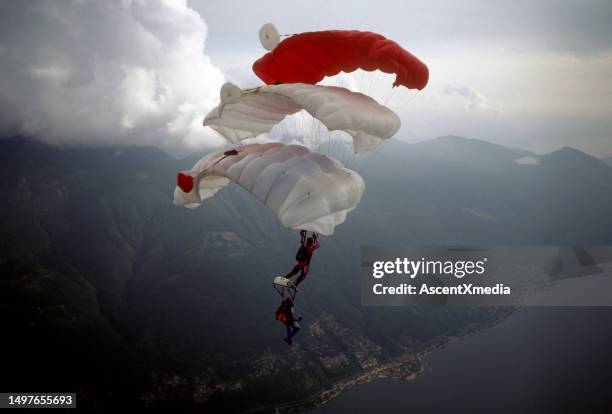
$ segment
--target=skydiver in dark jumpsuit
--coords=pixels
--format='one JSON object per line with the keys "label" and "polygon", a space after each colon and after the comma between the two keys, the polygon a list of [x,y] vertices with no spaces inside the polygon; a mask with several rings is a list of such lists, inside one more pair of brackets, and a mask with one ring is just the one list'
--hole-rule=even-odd
{"label": "skydiver in dark jumpsuit", "polygon": [[284,299],[276,312],[276,319],[285,324],[287,333],[287,336],[283,339],[288,345],[292,345],[292,337],[299,332],[300,328],[299,322],[302,320],[302,317],[295,317],[294,312],[294,306],[293,302],[291,298]]}

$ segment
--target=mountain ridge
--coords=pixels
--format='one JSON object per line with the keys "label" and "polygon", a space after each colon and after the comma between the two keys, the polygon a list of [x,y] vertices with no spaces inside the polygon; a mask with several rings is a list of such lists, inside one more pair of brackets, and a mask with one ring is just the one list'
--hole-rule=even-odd
{"label": "mountain ridge", "polygon": [[[536,166],[515,164],[512,158],[525,152],[470,140],[447,138],[428,144],[387,143],[364,159],[350,160],[367,183],[363,200],[331,238],[324,238],[300,293],[298,311],[305,316],[304,327],[291,350],[281,341],[282,327],[272,317],[280,299],[270,286],[272,277],[290,270],[297,245],[296,233],[282,228],[273,214],[239,186],[229,186],[196,210],[179,209],[171,204],[177,171],[190,168],[191,159],[177,159],[159,150],[142,147],[118,148],[59,148],[18,138],[0,142],[0,189],[6,201],[0,207],[0,226],[3,230],[0,252],[4,264],[21,259],[20,266],[3,266],[2,278],[15,300],[3,317],[14,333],[9,348],[17,351],[24,342],[40,343],[57,321],[69,327],[72,344],[55,337],[54,351],[76,360],[56,382],[74,387],[70,377],[92,390],[92,403],[110,391],[121,360],[128,364],[133,375],[117,398],[138,406],[144,399],[157,408],[180,396],[183,406],[239,409],[303,400],[334,384],[400,357],[420,353],[428,346],[506,317],[506,312],[477,309],[361,308],[359,280],[359,245],[491,245],[536,244],[612,244],[612,169],[580,153],[565,151],[559,156],[537,156],[543,161]],[[93,349],[79,332],[84,326],[58,315],[80,314],[79,309],[90,309],[92,327],[106,320],[99,342],[118,343],[110,349]],[[40,284],[44,296],[25,295],[30,268],[45,268],[34,280],[45,280],[44,274],[55,273],[62,284]],[[46,309],[41,300],[53,305],[33,322],[45,329],[35,332],[17,315],[36,315],[36,308]],[[115,361],[106,368],[89,362],[96,358]],[[281,396],[274,392],[279,382],[291,390]],[[12,377],[20,376],[18,367],[8,371]],[[55,312],[62,304],[68,312]]]}

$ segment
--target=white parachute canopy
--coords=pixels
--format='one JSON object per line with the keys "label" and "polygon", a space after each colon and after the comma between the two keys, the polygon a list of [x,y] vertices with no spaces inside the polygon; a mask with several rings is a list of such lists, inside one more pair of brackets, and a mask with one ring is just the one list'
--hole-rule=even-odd
{"label": "white parachute canopy", "polygon": [[361,176],[354,171],[343,167],[341,163],[333,158],[310,150],[300,145],[287,145],[280,143],[243,145],[232,150],[215,152],[208,155],[199,160],[190,171],[180,172],[177,177],[177,186],[174,192],[174,205],[190,208],[199,207],[204,199],[214,196],[219,189],[229,184],[230,179],[256,197],[277,215],[281,223],[287,228],[312,231],[328,236],[333,234],[335,226],[345,221],[347,215],[359,203],[365,188],[365,184]]}
{"label": "white parachute canopy", "polygon": [[339,87],[297,83],[293,84],[267,85],[252,89],[242,90],[234,84],[226,83],[221,90],[221,103],[206,115],[202,125],[211,127],[233,143],[237,144],[244,139],[253,138],[263,133],[267,133],[287,116],[303,110],[322,122],[329,131],[342,130],[353,136],[354,153],[362,154],[374,148],[384,140],[395,134],[401,125],[400,119],[391,109],[379,104],[373,99],[363,94]]}

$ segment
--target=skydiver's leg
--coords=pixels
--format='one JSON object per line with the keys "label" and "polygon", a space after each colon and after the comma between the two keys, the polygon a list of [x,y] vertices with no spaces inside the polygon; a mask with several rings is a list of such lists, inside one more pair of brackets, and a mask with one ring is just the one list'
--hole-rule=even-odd
{"label": "skydiver's leg", "polygon": [[289,345],[291,346],[292,345],[292,341],[291,339],[292,333],[291,324],[287,323],[286,325],[287,335],[283,340]]}
{"label": "skydiver's leg", "polygon": [[292,271],[288,273],[285,277],[285,278],[289,279],[293,276],[297,274],[300,270],[300,265],[298,264],[296,264],[292,270]]}
{"label": "skydiver's leg", "polygon": [[287,326],[287,337],[290,339],[298,333],[300,329],[299,327],[293,326],[293,324],[291,324]]}
{"label": "skydiver's leg", "polygon": [[306,277],[308,273],[309,267],[309,265],[306,265],[301,268],[301,273],[297,280],[296,281],[296,286],[300,284]]}

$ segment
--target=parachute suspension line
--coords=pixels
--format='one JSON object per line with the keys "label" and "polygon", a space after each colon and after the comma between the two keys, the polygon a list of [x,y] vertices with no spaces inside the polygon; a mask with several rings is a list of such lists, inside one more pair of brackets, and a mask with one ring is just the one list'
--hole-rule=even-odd
{"label": "parachute suspension line", "polygon": [[390,107],[394,105],[392,103],[396,97],[399,87],[392,87],[390,91],[387,91],[387,93],[383,102],[383,105]]}
{"label": "parachute suspension line", "polygon": [[[318,138],[322,143],[324,146],[324,141],[326,136],[328,139],[328,146],[331,138],[331,133],[325,128],[327,127],[322,127],[321,123],[318,121],[316,121]],[[332,150],[331,148],[330,151]]]}
{"label": "parachute suspension line", "polygon": [[[281,122],[274,127],[278,129],[276,131],[280,136],[282,142],[282,136],[284,135],[285,125]],[[268,135],[270,139],[274,139],[272,134],[270,132]],[[272,132],[272,131],[273,130],[269,131]]]}
{"label": "parachute suspension line", "polygon": [[370,161],[380,149],[384,143],[384,141],[383,141],[376,150],[370,151],[365,158],[360,161],[360,162],[356,164],[354,170],[360,174],[363,172]]}
{"label": "parachute suspension line", "polygon": [[402,108],[404,106],[408,106],[412,101],[418,94],[421,91],[417,90],[414,94],[409,94],[408,96],[404,97],[402,104]]}
{"label": "parachute suspension line", "polygon": [[361,71],[360,74],[361,78],[360,83],[360,92],[364,94],[368,95],[369,89],[369,84],[371,81],[371,79],[368,79],[366,73]]}
{"label": "parachute suspension line", "polygon": [[333,153],[334,157],[338,159],[343,165],[347,166],[349,161],[349,157],[346,150],[346,146],[344,140],[344,133],[341,131],[329,131],[329,140],[331,143],[332,148],[331,152]]}
{"label": "parachute suspension line", "polygon": [[316,120],[313,118],[311,118],[309,124],[309,136],[312,144],[317,150],[318,151],[322,152],[323,150],[323,144],[319,139],[317,132],[316,125]]}
{"label": "parachute suspension line", "polygon": [[319,146],[323,146],[324,144],[321,132],[320,126],[317,120],[313,117],[312,116],[313,123],[315,140],[319,143]]}
{"label": "parachute suspension line", "polygon": [[[379,86],[380,80],[379,74],[377,71],[373,71],[369,74],[364,71],[361,71],[361,91],[362,93],[371,97],[377,97],[376,91],[380,90]],[[379,99],[374,100],[380,101],[380,96]]]}
{"label": "parachute suspension line", "polygon": [[365,86],[365,75],[363,71],[358,72],[357,87],[358,88],[357,92],[364,93],[366,92],[364,90]]}
{"label": "parachute suspension line", "polygon": [[259,86],[257,87],[250,88],[244,89],[242,90],[242,94],[246,94],[257,93],[261,88],[261,86]]}
{"label": "parachute suspension line", "polygon": [[381,90],[380,89],[381,78],[379,77],[381,76],[379,72],[374,72],[374,78],[372,84],[371,82],[370,91],[370,95],[376,95],[377,91]]}
{"label": "parachute suspension line", "polygon": [[354,153],[350,153],[350,157],[347,160],[347,168],[357,171],[357,168],[363,160],[363,158],[368,156],[370,155],[363,154],[359,155]]}
{"label": "parachute suspension line", "polygon": [[310,117],[309,128],[309,138],[314,148],[317,148],[318,151],[322,151],[321,144],[322,144],[319,140],[316,133],[316,121],[314,117]]}
{"label": "parachute suspension line", "polygon": [[276,292],[280,295],[282,299],[285,299],[285,297],[289,297],[294,301],[295,301],[295,297],[297,293],[293,288],[277,283],[277,278],[275,278],[272,284]]}
{"label": "parachute suspension line", "polygon": [[356,165],[354,169],[357,173],[361,173],[365,171],[366,168],[374,157],[382,151],[382,148],[388,140],[383,140],[378,146],[375,150],[370,151],[365,158],[365,159],[360,160],[362,161]]}
{"label": "parachute suspension line", "polygon": [[315,129],[315,136],[319,146],[321,152],[324,152],[325,144],[326,144],[324,136],[326,135],[328,139],[327,142],[327,156],[331,156],[332,147],[330,149],[330,139],[329,132],[324,132],[328,129],[322,129],[320,121],[319,121],[313,117],[313,122]]}

